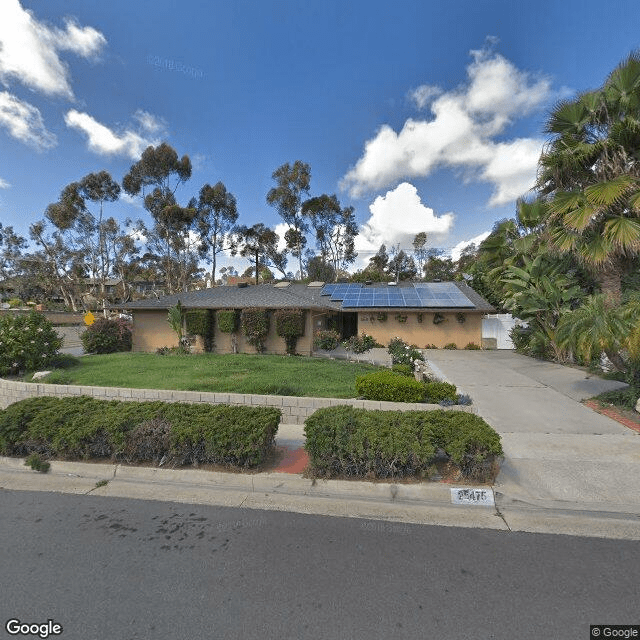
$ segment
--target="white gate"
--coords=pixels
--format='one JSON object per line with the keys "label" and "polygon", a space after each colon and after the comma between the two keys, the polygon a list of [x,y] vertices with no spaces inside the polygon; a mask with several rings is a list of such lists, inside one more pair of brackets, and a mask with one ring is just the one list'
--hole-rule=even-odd
{"label": "white gate", "polygon": [[482,318],[482,339],[484,348],[505,349],[513,349],[514,347],[509,334],[510,330],[517,324],[521,323],[517,318],[513,318],[510,314],[488,314]]}

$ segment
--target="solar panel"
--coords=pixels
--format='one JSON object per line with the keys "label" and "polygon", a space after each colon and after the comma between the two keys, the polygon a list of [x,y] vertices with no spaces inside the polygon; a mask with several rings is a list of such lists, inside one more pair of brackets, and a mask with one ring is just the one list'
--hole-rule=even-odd
{"label": "solar panel", "polygon": [[[406,286],[390,287],[364,287],[358,283],[342,283],[340,284],[326,285],[321,294],[331,296],[331,300],[342,301],[342,308],[399,308],[408,307],[421,309],[430,308],[474,308],[473,304],[453,283],[413,283]],[[328,286],[331,289],[325,292]]]}

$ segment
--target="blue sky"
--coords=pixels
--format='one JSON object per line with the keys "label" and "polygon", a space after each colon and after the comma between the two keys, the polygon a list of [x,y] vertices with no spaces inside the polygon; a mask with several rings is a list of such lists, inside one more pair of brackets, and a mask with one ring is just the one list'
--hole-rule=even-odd
{"label": "blue sky", "polygon": [[[427,230],[430,247],[453,248],[490,230],[496,220],[514,216],[516,198],[532,187],[546,113],[557,100],[600,85],[612,69],[639,45],[640,13],[636,1],[618,0],[609,12],[591,0],[494,1],[224,0],[143,3],[117,0],[108,3],[79,0],[0,0],[0,221],[24,235],[66,184],[103,168],[119,181],[146,146],[164,141],[193,160],[193,177],[176,194],[183,205],[206,183],[222,181],[237,198],[241,224],[265,223],[285,233],[280,220],[264,199],[273,182],[270,174],[281,164],[301,160],[312,166],[311,194],[336,193],[343,205],[354,205],[361,229],[358,267],[383,243],[409,248],[414,234]],[[108,214],[120,218],[146,216],[139,203],[122,200],[109,206]],[[249,264],[235,260],[242,271]]]}

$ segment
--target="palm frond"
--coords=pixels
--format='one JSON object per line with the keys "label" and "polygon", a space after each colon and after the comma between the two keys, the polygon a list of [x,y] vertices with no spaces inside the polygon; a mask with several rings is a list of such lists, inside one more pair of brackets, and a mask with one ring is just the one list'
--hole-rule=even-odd
{"label": "palm frond", "polygon": [[584,192],[588,202],[597,206],[609,207],[615,204],[621,200],[629,190],[637,186],[637,182],[632,176],[625,174],[608,181],[599,182],[585,188]]}
{"label": "palm frond", "polygon": [[604,226],[604,236],[614,247],[626,253],[638,253],[640,250],[640,222],[631,218],[623,217],[617,217],[607,221]]}

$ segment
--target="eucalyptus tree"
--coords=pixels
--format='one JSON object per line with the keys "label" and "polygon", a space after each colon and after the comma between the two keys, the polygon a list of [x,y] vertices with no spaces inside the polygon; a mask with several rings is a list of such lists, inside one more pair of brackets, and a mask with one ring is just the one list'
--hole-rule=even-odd
{"label": "eucalyptus tree", "polygon": [[311,175],[310,166],[300,160],[296,160],[293,165],[285,163],[273,172],[272,177],[277,185],[268,191],[266,199],[268,204],[275,207],[279,215],[285,223],[297,233],[298,243],[296,249],[299,265],[300,279],[303,275],[302,248],[300,237],[309,230],[302,209],[303,199],[309,192]]}
{"label": "eucalyptus tree", "polygon": [[168,292],[172,293],[186,286],[187,275],[194,261],[191,228],[197,213],[193,201],[186,208],[178,205],[175,195],[178,187],[190,179],[192,172],[191,162],[187,154],[179,159],[177,153],[168,143],[163,143],[156,147],[150,146],[142,153],[140,160],[133,164],[123,179],[123,190],[131,196],[142,195],[145,208],[150,214],[154,222],[153,228],[147,231],[147,239],[152,251],[156,251],[162,255]]}
{"label": "eucalyptus tree", "polygon": [[414,249],[413,254],[414,260],[416,264],[418,273],[423,277],[424,265],[427,258],[427,247],[428,237],[427,233],[423,231],[415,235],[412,244]]}
{"label": "eucalyptus tree", "polygon": [[315,234],[317,247],[323,260],[332,266],[337,278],[338,271],[345,269],[354,262],[357,257],[354,240],[358,234],[358,230],[353,207],[342,207],[335,194],[330,196],[323,193],[323,195],[311,198],[302,204],[301,214],[309,220]]}
{"label": "eucalyptus tree", "polygon": [[236,228],[233,235],[232,256],[237,254],[249,259],[254,270],[256,285],[259,281],[260,267],[274,266],[286,275],[286,252],[279,252],[277,248],[279,237],[277,233],[262,223],[258,223],[250,227],[244,225]]}
{"label": "eucalyptus tree", "polygon": [[537,188],[548,205],[550,234],[553,245],[559,252],[572,254],[588,268],[610,306],[619,303],[621,296],[621,279],[633,260],[640,252],[640,53],[633,53],[614,70],[599,89],[581,94],[573,99],[560,102],[552,111],[546,124],[546,132],[552,136],[540,158]]}
{"label": "eucalyptus tree", "polygon": [[237,204],[235,196],[227,190],[221,181],[212,186],[206,183],[200,190],[197,205],[197,227],[201,237],[201,251],[207,262],[212,265],[211,272],[211,284],[215,283],[217,255],[230,247],[229,235],[238,218]]}
{"label": "eucalyptus tree", "polygon": [[27,244],[26,239],[15,232],[12,226],[3,226],[0,221],[0,281],[13,277],[18,275],[20,268],[20,259]]}

